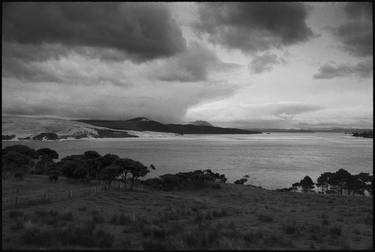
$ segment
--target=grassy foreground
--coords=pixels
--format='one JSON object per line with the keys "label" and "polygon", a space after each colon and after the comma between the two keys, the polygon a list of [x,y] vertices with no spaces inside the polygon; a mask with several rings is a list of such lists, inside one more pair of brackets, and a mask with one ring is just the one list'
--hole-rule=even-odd
{"label": "grassy foreground", "polygon": [[[371,249],[373,245],[373,199],[366,197],[323,195],[273,191],[243,185],[223,184],[220,188],[190,189],[166,192],[153,190],[146,188],[142,191],[122,191],[118,189],[102,191],[79,198],[55,202],[25,206],[13,209],[2,209],[2,243],[4,249],[152,249]],[[3,198],[15,196],[15,188],[20,188],[18,195],[80,189],[88,186],[83,184],[72,184],[62,179],[55,184],[49,183],[47,176],[27,176],[24,181],[19,182],[8,180],[2,180]]]}

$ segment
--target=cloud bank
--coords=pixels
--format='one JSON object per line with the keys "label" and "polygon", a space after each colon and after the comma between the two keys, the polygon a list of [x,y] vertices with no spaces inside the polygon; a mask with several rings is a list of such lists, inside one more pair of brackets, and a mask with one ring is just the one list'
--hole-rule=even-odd
{"label": "cloud bank", "polygon": [[4,5],[3,16],[3,40],[25,44],[40,45],[44,43],[74,46],[88,46],[96,48],[113,49],[130,56],[131,59],[142,61],[171,56],[185,49],[186,43],[181,31],[165,5],[158,3],[42,3],[33,3],[8,3]]}
{"label": "cloud bank", "polygon": [[284,46],[306,41],[313,36],[311,29],[307,26],[305,21],[308,13],[307,9],[302,3],[242,3],[205,3],[200,4],[199,12],[201,22],[196,25],[197,30],[208,35],[210,41],[220,44],[228,48],[235,49],[239,49],[245,52],[253,52],[264,51],[273,48],[280,48]]}
{"label": "cloud bank", "polygon": [[351,3],[347,3],[345,7],[345,13],[349,20],[344,24],[332,29],[335,36],[339,39],[342,44],[342,47],[349,53],[354,56],[361,57],[367,57],[372,56],[373,52],[373,43],[372,20],[372,3],[367,2],[363,2],[357,3],[353,2]]}
{"label": "cloud bank", "polygon": [[347,77],[368,78],[373,71],[373,64],[372,60],[366,60],[358,63],[354,65],[346,64],[337,64],[333,62],[327,63],[320,67],[317,74],[313,75],[315,79],[329,79],[337,77]]}

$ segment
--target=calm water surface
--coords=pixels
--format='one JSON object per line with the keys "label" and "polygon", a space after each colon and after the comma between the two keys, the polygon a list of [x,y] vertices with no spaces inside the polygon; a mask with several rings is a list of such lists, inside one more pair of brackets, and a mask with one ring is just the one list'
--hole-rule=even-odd
{"label": "calm water surface", "polygon": [[215,172],[224,173],[231,183],[246,174],[250,175],[250,183],[271,189],[287,187],[308,175],[314,180],[324,171],[334,171],[343,168],[352,173],[368,172],[372,174],[373,160],[373,139],[357,138],[341,133],[272,133],[270,134],[244,135],[188,135],[165,138],[152,138],[104,139],[82,140],[52,141],[43,142],[37,141],[3,141],[3,147],[16,144],[24,144],[36,149],[46,147],[56,150],[61,157],[73,154],[80,154],[88,150],[94,150],[102,154],[111,153],[141,161],[146,165],[154,164],[157,169],[151,172],[148,177],[158,176],[167,173],[200,169],[210,169]]}

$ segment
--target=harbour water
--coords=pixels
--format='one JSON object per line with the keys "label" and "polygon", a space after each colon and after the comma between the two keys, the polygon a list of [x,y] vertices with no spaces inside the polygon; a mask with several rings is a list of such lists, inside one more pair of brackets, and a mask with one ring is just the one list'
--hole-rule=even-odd
{"label": "harbour water", "polygon": [[94,150],[101,154],[111,153],[126,158],[130,158],[140,161],[146,165],[153,164],[157,170],[152,170],[148,177],[153,177],[168,173],[174,173],[199,169],[210,169],[215,172],[224,173],[230,182],[247,175],[251,176],[248,183],[270,189],[290,187],[292,183],[297,182],[307,174],[314,180],[322,173],[326,171],[334,172],[342,167],[352,173],[367,172],[372,174],[373,160],[373,139],[358,138],[341,133],[272,133],[270,134],[240,135],[193,135],[114,139],[94,139],[55,141],[3,141],[3,147],[16,144],[23,144],[36,149],[47,147],[56,150],[61,158],[73,154],[81,154],[88,150]]}

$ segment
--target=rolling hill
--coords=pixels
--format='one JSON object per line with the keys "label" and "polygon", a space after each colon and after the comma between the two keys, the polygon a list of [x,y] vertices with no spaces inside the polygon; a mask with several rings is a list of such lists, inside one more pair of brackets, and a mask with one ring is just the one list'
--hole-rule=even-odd
{"label": "rolling hill", "polygon": [[125,130],[148,131],[162,132],[166,132],[180,134],[255,134],[262,133],[259,131],[245,130],[241,129],[231,128],[225,128],[205,125],[183,124],[165,124],[155,121],[149,119],[145,117],[139,117],[128,120],[76,120],[79,122],[101,127],[111,128],[112,129]]}

